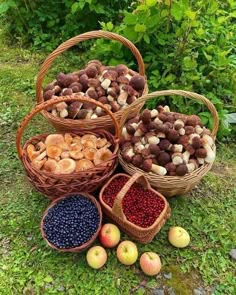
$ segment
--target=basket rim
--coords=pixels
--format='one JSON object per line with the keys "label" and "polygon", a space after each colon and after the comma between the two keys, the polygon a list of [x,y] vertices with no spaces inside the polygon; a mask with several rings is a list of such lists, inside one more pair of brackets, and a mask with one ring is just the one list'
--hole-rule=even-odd
{"label": "basket rim", "polygon": [[[152,191],[157,195],[157,197],[163,198],[161,199],[164,201],[165,205],[161,213],[152,225],[148,227],[144,228],[137,225],[127,220],[127,219],[124,213],[125,218],[123,221],[119,216],[115,216],[115,217],[124,223],[127,223],[128,226],[132,227],[137,230],[144,233],[154,229],[160,222],[166,214],[168,210],[168,208],[170,208],[169,204],[164,196],[160,193],[151,187],[148,189]],[[128,174],[123,173],[119,173],[117,174],[116,174],[108,180],[105,184],[101,189],[99,195],[99,200],[102,206],[104,206],[106,210],[107,210],[112,214],[114,215],[112,211],[112,208],[104,202],[102,196],[105,189],[111,182],[113,179],[119,176],[127,176],[125,177],[130,178],[132,177]]]}
{"label": "basket rim", "polygon": [[[40,226],[40,228],[41,234],[43,238],[47,243],[50,247],[61,252],[77,252],[81,251],[85,249],[93,243],[96,239],[101,229],[102,223],[102,218],[103,216],[101,206],[94,196],[89,193],[85,192],[76,192],[74,193],[64,194],[60,197],[53,200],[50,204],[45,210],[41,219]],[[99,216],[99,223],[96,231],[90,239],[90,240],[83,244],[77,247],[69,248],[60,248],[56,246],[50,242],[48,240],[43,229],[44,224],[44,220],[48,213],[48,211],[60,201],[67,198],[71,197],[77,195],[81,195],[87,198],[91,201],[92,201],[96,208],[97,208]]]}

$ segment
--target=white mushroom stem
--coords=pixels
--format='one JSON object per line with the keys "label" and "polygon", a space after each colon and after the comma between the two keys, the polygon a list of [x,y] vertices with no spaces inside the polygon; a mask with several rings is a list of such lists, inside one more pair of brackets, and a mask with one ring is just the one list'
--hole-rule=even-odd
{"label": "white mushroom stem", "polygon": [[176,165],[182,164],[183,162],[183,154],[179,153],[173,153],[171,157],[172,157],[172,162]]}
{"label": "white mushroom stem", "polygon": [[91,119],[92,113],[93,115],[93,110],[92,109],[88,109],[88,112],[85,118],[86,119]]}
{"label": "white mushroom stem", "polygon": [[167,106],[164,106],[163,110],[164,108],[164,112],[170,112],[170,110],[169,106],[165,105]]}
{"label": "white mushroom stem", "polygon": [[140,130],[142,129],[137,129],[134,134],[134,136],[142,136],[144,133]]}
{"label": "white mushroom stem", "polygon": [[183,160],[185,163],[186,164],[189,162],[190,154],[188,151],[186,151],[182,154],[183,156]]}
{"label": "white mushroom stem", "polygon": [[123,152],[127,155],[127,156],[131,158],[135,155],[134,151],[132,147],[128,148]]}
{"label": "white mushroom stem", "polygon": [[118,96],[117,101],[120,105],[125,105],[126,101],[128,97],[128,93],[127,92],[123,92]]}
{"label": "white mushroom stem", "polygon": [[166,137],[165,133],[161,132],[158,132],[157,135],[158,138],[166,138]]}
{"label": "white mushroom stem", "polygon": [[159,124],[163,124],[163,123],[157,116],[154,120],[155,123]]}
{"label": "white mushroom stem", "polygon": [[201,133],[202,135],[203,129],[200,125],[199,125],[198,124],[195,128],[196,133],[200,135]]}
{"label": "white mushroom stem", "polygon": [[56,109],[53,109],[51,113],[53,116],[58,117],[58,113]]}
{"label": "white mushroom stem", "polygon": [[67,108],[68,106],[65,102],[61,102],[57,104],[56,103],[56,108],[58,112],[60,112]]}
{"label": "white mushroom stem", "polygon": [[204,163],[204,158],[197,158],[198,163],[201,165],[205,164]]}
{"label": "white mushroom stem", "polygon": [[64,110],[60,111],[60,117],[63,118],[67,117],[68,116],[68,112],[67,109],[62,109]]}
{"label": "white mushroom stem", "polygon": [[125,77],[129,80],[133,77],[129,74],[126,74]]}
{"label": "white mushroom stem", "polygon": [[134,149],[135,153],[141,153],[141,152],[145,147],[141,142],[137,142],[136,144],[135,142]]}
{"label": "white mushroom stem", "polygon": [[109,102],[110,102],[114,101],[114,97],[110,95],[108,95],[107,98]]}
{"label": "white mushroom stem", "polygon": [[[183,149],[183,145],[179,144],[175,144],[171,145],[171,148],[170,148],[172,152],[177,153],[175,152],[182,153]],[[169,151],[169,148],[168,149]]]}
{"label": "white mushroom stem", "polygon": [[148,144],[145,144],[145,148],[148,149],[150,145],[151,144],[146,143]]}
{"label": "white mushroom stem", "polygon": [[151,112],[151,118],[156,118],[158,114],[158,111],[156,109],[152,109]]}
{"label": "white mushroom stem", "polygon": [[193,172],[196,168],[195,169],[195,164],[193,163],[189,163],[187,164],[186,164],[188,172],[189,173]]}
{"label": "white mushroom stem", "polygon": [[180,128],[179,131],[180,136],[181,135],[185,135],[185,129],[184,128]]}
{"label": "white mushroom stem", "polygon": [[36,161],[40,161],[44,159],[47,155],[46,151],[44,151],[44,152],[40,154],[40,155],[35,158]]}
{"label": "white mushroom stem", "polygon": [[212,147],[214,146],[214,141],[211,136],[207,135],[209,134],[205,134],[202,136],[202,140],[203,138],[205,142],[206,140],[207,142],[211,148]]}
{"label": "white mushroom stem", "polygon": [[96,114],[99,115],[101,114],[103,110],[102,109],[101,107],[97,106],[95,110]]}
{"label": "white mushroom stem", "polygon": [[131,139],[131,135],[128,133],[126,127],[123,127],[122,130],[122,137],[126,140],[130,140]]}
{"label": "white mushroom stem", "polygon": [[208,144],[206,140],[204,140],[202,141],[203,147],[207,152],[207,157],[204,159],[206,163],[213,163],[215,159],[215,153],[212,149],[210,145]]}
{"label": "white mushroom stem", "polygon": [[101,87],[106,90],[107,90],[111,83],[111,80],[107,79],[104,79],[101,84]]}
{"label": "white mushroom stem", "polygon": [[138,126],[138,124],[134,122],[134,123],[129,124],[136,130],[137,130]]}
{"label": "white mushroom stem", "polygon": [[195,168],[196,170],[199,166],[199,164],[197,160],[195,159],[191,159],[190,158],[189,163],[193,163],[195,166]]}
{"label": "white mushroom stem", "polygon": [[157,136],[152,136],[148,137],[147,141],[148,141],[149,144],[159,144],[160,140]]}
{"label": "white mushroom stem", "polygon": [[147,145],[147,139],[144,137],[141,138],[141,143],[145,145],[146,143]]}
{"label": "white mushroom stem", "polygon": [[99,117],[96,115],[98,114],[94,113],[91,115],[91,119],[95,119]]}
{"label": "white mushroom stem", "polygon": [[152,164],[151,169],[151,171],[159,175],[163,175],[162,176],[166,175],[167,171],[166,168],[163,167],[155,164]]}

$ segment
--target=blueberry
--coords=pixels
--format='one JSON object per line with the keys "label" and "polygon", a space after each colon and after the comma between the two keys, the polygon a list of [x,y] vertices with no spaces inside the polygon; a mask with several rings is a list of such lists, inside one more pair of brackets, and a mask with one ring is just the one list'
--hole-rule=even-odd
{"label": "blueberry", "polygon": [[43,229],[47,239],[51,243],[59,248],[71,248],[80,246],[91,239],[91,238],[97,230],[99,223],[99,214],[97,209],[93,202],[87,198],[81,195],[76,195],[74,196],[68,197],[56,203],[53,207],[49,209],[47,214],[43,221],[44,223]]}

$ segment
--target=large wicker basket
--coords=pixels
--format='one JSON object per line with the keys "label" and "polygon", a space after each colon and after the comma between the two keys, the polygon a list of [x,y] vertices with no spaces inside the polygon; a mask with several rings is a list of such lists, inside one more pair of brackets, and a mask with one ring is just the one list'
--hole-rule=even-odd
{"label": "large wicker basket", "polygon": [[[103,212],[107,216],[115,223],[126,233],[134,240],[144,244],[151,242],[155,236],[160,230],[170,216],[171,210],[168,203],[163,195],[151,188],[150,184],[146,178],[143,173],[135,173],[131,178],[126,174],[120,173],[113,176],[102,188],[99,195],[99,200],[101,204]],[[165,204],[163,210],[159,216],[153,224],[147,228],[143,228],[132,223],[128,221],[122,210],[122,201],[124,197],[130,188],[136,181],[142,184],[144,188],[148,190],[152,190],[157,196],[163,199]],[[116,197],[112,208],[104,202],[103,197],[103,193],[107,186],[111,183],[113,179],[120,176],[125,176],[130,178],[125,184],[121,190]]]}
{"label": "large wicker basket", "polygon": [[[56,57],[68,49],[80,42],[91,39],[98,38],[103,38],[108,39],[115,40],[120,42],[130,49],[136,59],[138,64],[139,74],[145,77],[145,68],[144,63],[142,57],[140,53],[133,43],[127,39],[117,34],[105,31],[90,31],[92,32],[87,32],[72,38],[63,43],[50,54],[46,59],[42,65],[37,77],[36,86],[36,94],[37,102],[40,103],[43,101],[43,97],[42,84],[45,76],[49,68]],[[76,133],[78,129],[80,129],[82,125],[84,129],[89,130],[94,130],[102,128],[110,131],[114,130],[112,122],[110,116],[106,115],[95,119],[89,119],[77,120],[61,118],[53,116],[51,113],[45,110],[42,110],[42,115],[49,121],[50,121],[55,128],[60,131],[67,131]],[[142,104],[139,104],[129,108],[129,115],[132,116],[136,114],[142,106]],[[123,114],[123,109],[113,114],[118,122]],[[146,82],[143,94],[148,93],[148,87]],[[132,76],[137,72],[130,70],[129,74]]]}
{"label": "large wicker basket", "polygon": [[[97,237],[100,231],[102,222],[102,212],[101,207],[98,201],[90,194],[84,192],[80,193],[79,192],[75,192],[72,194],[66,194],[53,201],[47,208],[45,211],[41,220],[40,227],[41,233],[43,238],[50,247],[58,251],[63,252],[81,252],[85,250],[92,245],[95,240]],[[44,231],[44,220],[47,215],[49,210],[57,203],[65,198],[69,197],[73,195],[78,195],[78,194],[83,196],[89,199],[94,204],[98,211],[99,217],[99,222],[98,227],[96,231],[89,241],[80,246],[72,248],[59,248],[52,244],[47,238]]]}
{"label": "large wicker basket", "polygon": [[[119,161],[125,171],[131,175],[137,172],[143,173],[148,180],[152,187],[156,188],[162,194],[167,197],[184,194],[192,189],[199,183],[202,178],[211,168],[213,163],[206,163],[202,165],[191,173],[187,174],[183,176],[161,176],[156,174],[152,172],[147,173],[140,169],[125,161],[119,152]],[[206,105],[210,112],[213,118],[213,127],[211,133],[212,137],[215,139],[217,133],[219,122],[218,114],[213,104],[205,97],[196,93],[180,90],[166,90],[162,91],[158,91],[145,95],[140,98],[139,102],[134,102],[132,108],[139,103],[143,104],[146,101],[156,97],[175,95],[178,95],[192,99],[193,99]],[[125,110],[125,111],[121,120],[121,129],[125,123],[128,118],[129,109]]]}
{"label": "large wicker basket", "polygon": [[[119,139],[120,135],[119,126],[113,114],[105,107],[100,103],[94,100],[81,96],[77,95],[73,97],[66,97],[54,98],[38,105],[25,117],[17,131],[16,138],[16,144],[18,155],[25,169],[28,180],[32,183],[37,190],[46,195],[52,200],[65,194],[81,191],[90,192],[95,190],[103,184],[112,174],[118,163],[117,153],[119,146]],[[111,118],[115,128],[115,135],[113,135],[107,131],[103,130],[99,130],[95,133],[91,132],[89,133],[98,136],[107,138],[111,143],[112,157],[108,160],[106,165],[100,164],[90,169],[79,172],[75,172],[70,174],[55,174],[47,172],[34,168],[27,155],[26,149],[29,144],[34,144],[46,138],[48,134],[42,134],[31,138],[21,147],[22,133],[32,117],[47,107],[59,102],[65,101],[65,102],[74,100],[76,101],[93,103],[104,109]],[[77,130],[76,134],[82,135],[85,133],[82,126]]]}

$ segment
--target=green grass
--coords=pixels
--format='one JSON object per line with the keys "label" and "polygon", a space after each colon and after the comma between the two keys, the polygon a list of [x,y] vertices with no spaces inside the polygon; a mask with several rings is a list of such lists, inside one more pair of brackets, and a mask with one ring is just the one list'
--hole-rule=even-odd
{"label": "green grass", "polygon": [[[193,289],[202,286],[212,294],[227,294],[235,294],[236,290],[235,269],[235,264],[229,256],[229,251],[236,246],[235,228],[236,220],[235,212],[236,206],[236,146],[232,143],[227,145],[218,143],[218,155],[213,169],[190,194],[169,199],[173,214],[151,244],[138,246],[140,253],[151,250],[160,254],[163,264],[162,274],[172,272],[172,279],[165,279],[162,275],[155,278],[145,277],[139,269],[138,263],[131,267],[125,267],[117,262],[115,250],[108,250],[108,261],[105,267],[98,271],[93,270],[87,266],[84,253],[79,254],[59,253],[49,248],[43,240],[40,233],[39,224],[43,213],[49,202],[45,197],[28,184],[21,164],[17,157],[15,146],[15,134],[20,122],[35,103],[35,95],[34,86],[39,67],[46,56],[42,53],[31,53],[25,49],[10,48],[1,43],[0,48],[0,101],[1,105],[0,112],[0,175],[1,179],[0,186],[0,295],[21,294],[128,294],[152,294],[153,288],[172,287],[177,295],[193,294]],[[182,250],[174,248],[168,243],[167,236],[168,228],[173,225],[179,225],[185,227],[191,235],[191,242],[190,246]],[[48,130],[52,130],[39,114],[29,125],[23,140],[34,134]],[[74,70],[83,60],[78,57],[67,62],[70,55],[66,55],[57,61],[47,80],[63,66],[67,69],[72,65]],[[123,234],[122,239],[129,238]]]}

